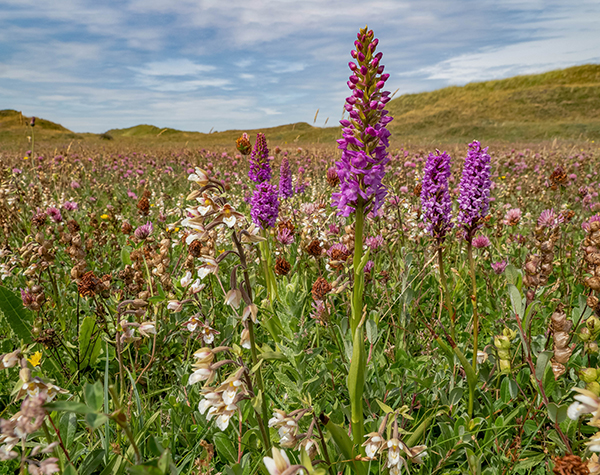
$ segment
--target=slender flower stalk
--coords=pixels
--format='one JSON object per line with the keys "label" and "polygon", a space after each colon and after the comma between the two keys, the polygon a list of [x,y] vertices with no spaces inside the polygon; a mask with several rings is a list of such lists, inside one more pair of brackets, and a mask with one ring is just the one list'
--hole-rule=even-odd
{"label": "slender flower stalk", "polygon": [[353,94],[346,99],[345,109],[349,114],[349,119],[340,121],[343,127],[343,138],[338,140],[338,148],[342,150],[341,159],[335,164],[340,183],[340,191],[332,194],[333,206],[337,207],[339,215],[347,217],[355,213],[355,247],[353,261],[353,274],[354,280],[350,321],[350,326],[353,336],[353,350],[348,379],[348,386],[351,402],[351,419],[354,444],[363,444],[364,420],[362,405],[366,359],[362,326],[364,279],[363,269],[369,254],[363,256],[364,217],[370,212],[376,213],[382,205],[387,191],[382,181],[389,158],[387,150],[390,133],[385,127],[392,119],[384,108],[389,99],[389,92],[381,91],[390,75],[383,74],[384,66],[380,64],[382,53],[375,53],[378,42],[373,32],[366,27],[358,33],[352,56],[356,61],[348,63],[352,73],[347,83]]}
{"label": "slender flower stalk", "polygon": [[449,185],[448,181],[451,173],[450,168],[451,157],[445,152],[441,153],[437,149],[435,154],[430,152],[424,170],[421,192],[421,200],[424,219],[427,224],[427,230],[437,242],[438,264],[443,292],[450,317],[452,338],[455,338],[455,316],[449,292],[447,286],[447,279],[444,271],[443,250],[443,243],[448,233],[452,228],[452,204],[449,191]]}

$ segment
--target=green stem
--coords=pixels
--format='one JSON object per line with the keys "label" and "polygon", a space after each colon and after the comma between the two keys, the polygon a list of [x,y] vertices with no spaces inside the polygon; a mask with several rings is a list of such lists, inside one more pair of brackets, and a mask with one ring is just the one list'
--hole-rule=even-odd
{"label": "green stem", "polygon": [[[262,436],[265,450],[268,451],[271,447],[269,434],[264,425],[264,421],[268,421],[268,410],[262,375],[260,366],[255,374],[256,374],[256,385],[261,393],[261,407],[262,417],[257,413],[257,418],[261,435]],[[248,327],[251,346],[251,354],[253,367],[257,367],[258,361],[254,332],[254,324],[250,318],[248,321]]]}
{"label": "green stem", "polygon": [[470,268],[470,272],[472,285],[472,292],[471,299],[473,307],[473,368],[476,372],[477,358],[479,321],[477,307],[477,290],[475,268],[475,263],[473,258],[472,243],[470,239],[467,243],[467,251]]}
{"label": "green stem", "polygon": [[356,208],[355,235],[355,243],[353,263],[354,280],[352,300],[352,314],[350,320],[353,342],[353,349],[348,378],[348,386],[351,403],[351,414],[353,441],[359,448],[363,441],[364,430],[363,399],[366,359],[362,326],[359,326],[362,316],[364,281],[364,274],[361,264],[363,256],[364,205],[361,201]]}
{"label": "green stem", "polygon": [[453,309],[451,300],[447,285],[447,280],[444,269],[443,256],[443,249],[441,243],[439,243],[438,250],[438,264],[442,286],[447,308],[449,313],[450,319],[450,325],[451,335],[452,339],[455,339],[455,315]]}

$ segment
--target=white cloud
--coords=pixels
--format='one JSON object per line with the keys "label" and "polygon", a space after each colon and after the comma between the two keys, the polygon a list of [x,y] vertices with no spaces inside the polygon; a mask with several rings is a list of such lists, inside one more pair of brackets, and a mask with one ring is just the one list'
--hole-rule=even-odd
{"label": "white cloud", "polygon": [[144,75],[151,76],[194,76],[206,72],[214,71],[216,67],[212,65],[197,64],[188,59],[166,59],[168,60],[150,62],[141,67],[130,67],[130,69]]}

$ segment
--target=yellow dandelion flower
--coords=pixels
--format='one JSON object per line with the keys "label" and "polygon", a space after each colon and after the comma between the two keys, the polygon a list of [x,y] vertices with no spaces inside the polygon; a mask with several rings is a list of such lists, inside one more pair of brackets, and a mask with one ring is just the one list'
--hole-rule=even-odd
{"label": "yellow dandelion flower", "polygon": [[107,214],[102,214],[101,217],[101,219],[105,219],[105,220],[109,218],[109,215]]}
{"label": "yellow dandelion flower", "polygon": [[177,227],[175,228],[175,232],[177,232],[181,229],[178,227]]}
{"label": "yellow dandelion flower", "polygon": [[42,356],[42,352],[41,351],[37,351],[27,360],[35,367],[39,366],[41,361]]}
{"label": "yellow dandelion flower", "polygon": [[23,158],[24,160],[28,160],[30,158],[28,156],[24,156]]}

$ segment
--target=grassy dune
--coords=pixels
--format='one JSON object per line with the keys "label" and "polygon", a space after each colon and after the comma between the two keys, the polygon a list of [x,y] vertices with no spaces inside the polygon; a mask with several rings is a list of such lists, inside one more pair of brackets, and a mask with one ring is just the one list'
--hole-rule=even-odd
{"label": "grassy dune", "polygon": [[[475,137],[488,142],[537,142],[556,139],[587,141],[600,140],[600,65],[585,65],[543,73],[449,87],[430,92],[402,95],[388,104],[390,113],[395,119],[390,126],[394,142],[439,143],[464,142]],[[191,132],[148,125],[140,125],[123,129],[112,129],[103,134],[76,133],[48,120],[38,119],[35,128],[36,137],[57,144],[79,141],[115,141],[132,145],[156,145],[191,144],[202,147],[228,146],[244,131],[253,134],[259,131],[266,133],[270,140],[284,144],[332,144],[340,134],[339,127],[318,128],[304,122],[254,130],[233,130],[210,133]],[[22,147],[31,131],[28,118],[13,110],[0,111],[0,144],[3,148]]]}

